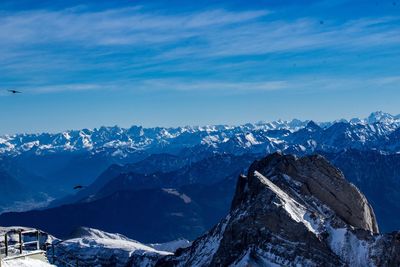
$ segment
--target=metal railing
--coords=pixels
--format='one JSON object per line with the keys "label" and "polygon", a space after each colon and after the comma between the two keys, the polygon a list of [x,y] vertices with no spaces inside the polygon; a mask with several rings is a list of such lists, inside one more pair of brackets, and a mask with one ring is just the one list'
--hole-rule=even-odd
{"label": "metal railing", "polygon": [[[64,242],[62,241],[50,243],[40,243],[41,234],[41,230],[19,230],[8,231],[4,235],[4,240],[0,244],[0,258],[9,259],[14,257],[23,256],[28,254],[33,251],[39,251],[41,250],[50,262],[50,263],[55,264],[58,266],[75,267],[84,267],[88,265],[80,261],[78,257],[71,253],[60,245]],[[23,237],[28,235],[33,240],[25,241]]]}
{"label": "metal railing", "polygon": [[[4,246],[0,246],[0,255],[4,255],[6,257],[10,256],[12,254],[14,255],[23,254],[24,252],[25,251],[40,250],[40,231],[38,230],[19,230],[15,231],[10,231],[5,233],[4,236]],[[34,235],[35,239],[36,240],[30,241],[24,241],[24,235],[28,235],[29,234],[30,236]],[[12,240],[10,240],[10,236],[12,235],[16,235],[17,233],[18,237],[18,241],[16,242]],[[1,252],[4,251],[3,253]]]}

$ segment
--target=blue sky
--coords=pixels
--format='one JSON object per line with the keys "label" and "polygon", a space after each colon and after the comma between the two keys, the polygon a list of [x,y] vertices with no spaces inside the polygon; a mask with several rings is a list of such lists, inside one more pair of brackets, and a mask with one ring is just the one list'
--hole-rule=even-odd
{"label": "blue sky", "polygon": [[[0,7],[0,133],[56,131],[112,125],[176,126],[181,125],[232,124],[269,120],[299,118],[321,121],[360,116],[365,117],[372,111],[381,110],[395,114],[400,113],[400,1],[269,1],[164,1],[67,1],[1,0]],[[5,91],[10,88],[24,91],[22,95],[10,95]]]}

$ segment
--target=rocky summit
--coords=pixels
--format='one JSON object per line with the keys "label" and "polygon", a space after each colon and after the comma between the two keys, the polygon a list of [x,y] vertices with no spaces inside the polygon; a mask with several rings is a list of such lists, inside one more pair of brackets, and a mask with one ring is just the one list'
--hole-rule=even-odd
{"label": "rocky summit", "polygon": [[364,195],[353,185],[346,180],[341,171],[334,167],[322,156],[308,156],[299,158],[294,156],[275,153],[261,160],[254,162],[249,169],[247,176],[241,175],[238,180],[236,191],[229,214],[217,225],[203,236],[194,241],[191,247],[178,250],[174,255],[168,256],[158,261],[157,266],[361,266],[400,266],[400,231],[389,234],[379,234],[379,229],[373,210]]}

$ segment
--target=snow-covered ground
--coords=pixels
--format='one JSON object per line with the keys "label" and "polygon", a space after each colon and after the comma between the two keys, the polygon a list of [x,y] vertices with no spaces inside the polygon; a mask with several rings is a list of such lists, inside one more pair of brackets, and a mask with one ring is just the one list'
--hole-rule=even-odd
{"label": "snow-covered ground", "polygon": [[[154,266],[155,262],[162,257],[173,254],[179,248],[185,248],[191,245],[191,242],[185,239],[180,239],[164,243],[144,244],[117,233],[109,233],[96,229],[84,227],[80,227],[74,233],[72,239],[61,240],[42,232],[41,235],[41,244],[45,243],[53,243],[55,246],[55,251],[56,259],[66,261],[78,261],[86,266],[111,266],[122,267],[127,265],[147,267]],[[2,262],[1,267],[14,267],[19,266],[24,267],[26,266],[39,267],[55,266],[42,261],[29,258],[23,259],[12,259]],[[18,227],[0,227],[0,235],[8,234],[9,240],[16,241],[18,238],[18,231],[23,230],[25,231],[34,229],[23,227]],[[28,235],[24,240],[31,241]]]}
{"label": "snow-covered ground", "polygon": [[42,261],[40,260],[27,258],[25,259],[18,259],[7,261],[2,262],[1,265],[3,267],[54,267],[56,266]]}
{"label": "snow-covered ground", "polygon": [[84,264],[92,266],[102,266],[102,264],[117,266],[125,266],[129,263],[133,266],[151,266],[160,258],[168,255],[172,255],[175,250],[181,247],[186,247],[190,245],[189,241],[183,239],[161,244],[153,244],[147,245],[128,238],[120,234],[109,233],[96,229],[81,227],[75,233],[75,237],[71,239],[65,240],[56,246],[56,254],[59,258],[68,259],[77,259]]}
{"label": "snow-covered ground", "polygon": [[185,239],[179,239],[177,240],[176,240],[164,243],[159,243],[149,244],[149,246],[159,251],[164,251],[173,253],[179,248],[185,248],[190,246],[191,244],[191,242]]}

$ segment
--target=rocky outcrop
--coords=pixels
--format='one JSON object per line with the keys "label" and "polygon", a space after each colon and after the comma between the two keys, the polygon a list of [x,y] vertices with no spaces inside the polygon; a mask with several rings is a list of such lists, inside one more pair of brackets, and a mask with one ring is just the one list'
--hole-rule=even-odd
{"label": "rocky outcrop", "polygon": [[317,155],[299,158],[291,155],[282,156],[278,152],[263,160],[257,161],[250,167],[249,176],[249,185],[258,179],[253,179],[255,170],[273,177],[283,174],[290,177],[296,181],[301,183],[300,191],[302,195],[310,195],[315,197],[328,206],[340,217],[346,222],[352,226],[370,231],[374,233],[379,232],[375,216],[372,208],[363,194],[352,184],[347,181],[340,170],[331,165],[327,160],[321,156]]}
{"label": "rocky outcrop", "polygon": [[378,227],[373,210],[362,193],[345,179],[342,173],[321,156],[297,157],[275,153],[251,165],[247,176],[240,175],[229,215],[205,235],[194,241],[191,247],[176,252],[174,256],[168,256],[158,261],[157,266],[327,266],[399,266],[399,233],[378,235]]}

